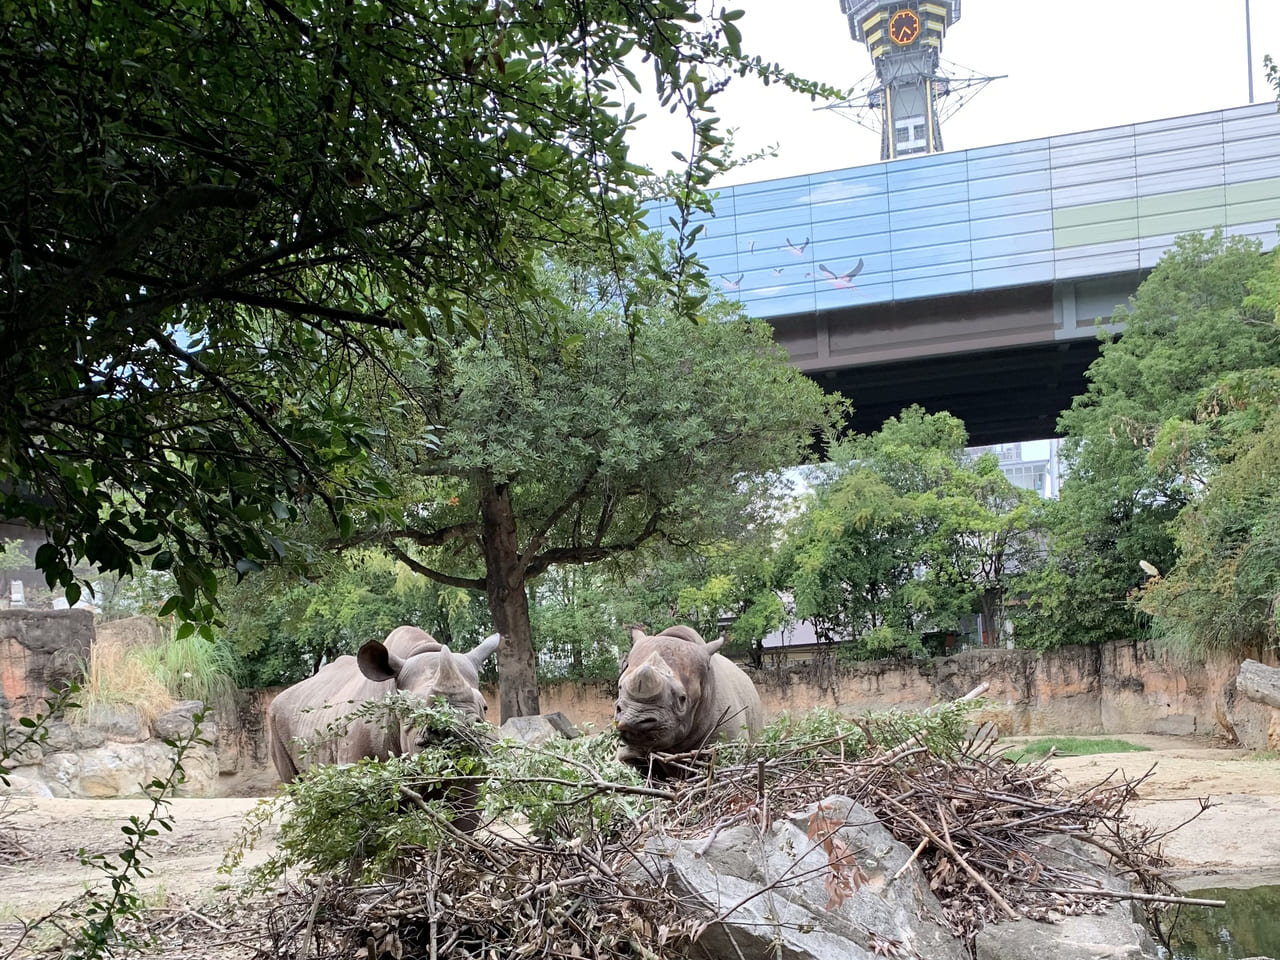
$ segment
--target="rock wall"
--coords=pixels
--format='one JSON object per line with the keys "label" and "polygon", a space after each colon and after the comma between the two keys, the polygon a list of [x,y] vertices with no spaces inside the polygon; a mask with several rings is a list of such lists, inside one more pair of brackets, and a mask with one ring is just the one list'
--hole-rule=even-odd
{"label": "rock wall", "polygon": [[[205,706],[197,700],[175,703],[156,717],[131,704],[114,705],[98,704],[77,714],[75,724],[57,716],[45,725],[45,737],[15,750],[8,746],[11,785],[0,792],[61,797],[125,797],[141,795],[152,780],[168,778],[174,750],[163,741],[189,733],[193,715]],[[17,719],[47,712],[45,698],[56,681],[82,681],[95,643],[132,647],[161,643],[164,633],[155,619],[140,617],[100,624],[95,628],[91,612],[84,610],[42,610],[24,608],[0,610],[0,733],[10,745],[25,738],[25,731],[16,725]],[[183,765],[187,780],[176,790],[179,796],[210,796],[227,791],[230,776],[253,768],[256,751],[265,750],[265,737],[261,735],[263,711],[253,695],[222,705],[207,712],[200,735],[210,743],[192,746]]]}
{"label": "rock wall", "polygon": [[[976,718],[994,723],[1002,735],[1160,733],[1178,735],[1222,735],[1256,749],[1280,749],[1280,712],[1237,696],[1234,685],[1241,658],[1213,655],[1199,663],[1183,664],[1155,653],[1150,643],[1136,641],[1095,646],[1071,646],[1043,653],[1026,650],[971,650],[952,656],[929,659],[838,664],[831,657],[752,673],[768,716],[823,706],[854,714],[893,707],[915,710],[958,697],[986,681],[988,705]],[[602,730],[611,724],[615,691],[612,684],[579,685],[565,684],[543,689],[541,700],[543,711],[561,711],[576,724],[591,723]],[[1250,656],[1270,665],[1278,665],[1275,652],[1256,651]]]}
{"label": "rock wall", "polygon": [[57,683],[79,679],[89,658],[94,631],[92,614],[86,610],[73,609],[52,611],[13,608],[0,610],[0,726],[6,726],[22,717],[32,717],[45,710],[43,701],[51,686]]}

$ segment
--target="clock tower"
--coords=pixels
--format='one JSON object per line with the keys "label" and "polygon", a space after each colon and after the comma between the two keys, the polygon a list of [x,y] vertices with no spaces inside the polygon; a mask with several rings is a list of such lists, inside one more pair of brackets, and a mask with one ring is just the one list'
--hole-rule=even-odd
{"label": "clock tower", "polygon": [[866,45],[874,61],[877,84],[866,97],[869,106],[880,113],[882,136],[881,160],[887,160],[910,155],[942,151],[938,101],[948,92],[948,80],[939,73],[940,52],[947,28],[960,18],[962,0],[840,0],[841,10],[846,15],[853,39]]}

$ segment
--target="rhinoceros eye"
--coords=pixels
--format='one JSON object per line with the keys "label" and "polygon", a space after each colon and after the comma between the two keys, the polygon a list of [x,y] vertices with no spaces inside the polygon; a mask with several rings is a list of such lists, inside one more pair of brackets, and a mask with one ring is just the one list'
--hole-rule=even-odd
{"label": "rhinoceros eye", "polygon": [[679,708],[683,709],[687,704],[687,695],[683,693],[679,693],[677,696],[677,704]]}

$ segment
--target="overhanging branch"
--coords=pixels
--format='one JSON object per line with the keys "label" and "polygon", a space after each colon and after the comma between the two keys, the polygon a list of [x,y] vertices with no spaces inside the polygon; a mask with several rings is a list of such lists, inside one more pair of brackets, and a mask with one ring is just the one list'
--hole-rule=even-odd
{"label": "overhanging branch", "polygon": [[541,574],[554,565],[582,565],[598,562],[617,555],[634,551],[649,540],[663,535],[660,525],[662,513],[657,511],[649,517],[643,530],[630,540],[608,544],[553,548],[542,552],[533,557],[526,568],[526,576],[531,579]]}
{"label": "overhanging branch", "polygon": [[57,285],[41,307],[35,311],[35,321],[60,318],[70,305],[81,299],[92,285],[107,272],[132,255],[143,242],[160,226],[172,223],[193,210],[211,208],[250,210],[260,202],[261,196],[257,192],[240,187],[208,184],[191,184],[171,191],[142,210],[114,236],[99,246],[90,257],[61,284]]}
{"label": "overhanging branch", "polygon": [[466,578],[450,575],[426,566],[409,555],[393,543],[389,542],[384,545],[394,557],[415,572],[434,581],[445,585],[484,592],[487,588],[487,582],[485,578]]}

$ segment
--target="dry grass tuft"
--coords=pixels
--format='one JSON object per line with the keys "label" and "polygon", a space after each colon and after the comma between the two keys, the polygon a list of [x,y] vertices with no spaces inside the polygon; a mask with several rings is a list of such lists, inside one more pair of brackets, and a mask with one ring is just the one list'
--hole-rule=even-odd
{"label": "dry grass tuft", "polygon": [[157,717],[173,707],[175,702],[162,680],[148,664],[146,648],[126,642],[105,641],[93,643],[85,680],[76,698],[80,707],[68,710],[68,721],[79,726],[85,725],[106,710],[129,708],[137,711],[143,723],[149,724]]}

